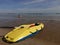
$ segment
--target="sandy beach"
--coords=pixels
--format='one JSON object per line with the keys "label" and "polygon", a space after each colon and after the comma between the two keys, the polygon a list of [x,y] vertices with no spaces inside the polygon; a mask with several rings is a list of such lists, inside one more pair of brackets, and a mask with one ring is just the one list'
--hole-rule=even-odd
{"label": "sandy beach", "polygon": [[52,20],[48,21],[41,21],[45,24],[45,28],[40,32],[34,36],[23,41],[16,43],[11,44],[3,42],[2,39],[1,35],[2,36],[5,35],[7,33],[13,29],[14,28],[0,28],[0,45],[60,45],[60,21],[55,21]]}

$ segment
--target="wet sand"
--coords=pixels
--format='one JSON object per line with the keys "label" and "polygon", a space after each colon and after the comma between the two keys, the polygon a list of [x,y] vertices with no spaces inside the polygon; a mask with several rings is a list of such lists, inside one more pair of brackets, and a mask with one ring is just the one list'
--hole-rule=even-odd
{"label": "wet sand", "polygon": [[[0,45],[60,45],[60,21],[54,21],[50,20],[52,21],[41,21],[45,24],[45,28],[40,32],[34,36],[23,41],[16,43],[10,44],[3,42],[1,38],[3,37],[0,37]],[[0,36],[6,35],[5,34],[13,29],[14,28],[0,28]]]}

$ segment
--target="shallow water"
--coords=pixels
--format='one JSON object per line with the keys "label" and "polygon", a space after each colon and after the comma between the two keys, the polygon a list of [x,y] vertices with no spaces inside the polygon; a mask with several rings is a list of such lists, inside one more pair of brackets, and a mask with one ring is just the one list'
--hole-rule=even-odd
{"label": "shallow water", "polygon": [[60,14],[50,13],[19,13],[21,14],[13,13],[0,13],[0,27],[6,27],[4,26],[9,27],[18,26],[18,25],[27,23],[32,22],[30,23],[38,22],[42,20],[53,20],[60,21]]}

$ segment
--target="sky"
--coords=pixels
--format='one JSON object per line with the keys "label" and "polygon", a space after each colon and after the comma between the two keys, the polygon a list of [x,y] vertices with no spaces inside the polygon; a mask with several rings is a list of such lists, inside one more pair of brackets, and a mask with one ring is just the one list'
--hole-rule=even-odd
{"label": "sky", "polygon": [[57,13],[55,12],[60,13],[60,0],[0,0],[0,12],[5,13],[10,13],[8,12],[13,13]]}

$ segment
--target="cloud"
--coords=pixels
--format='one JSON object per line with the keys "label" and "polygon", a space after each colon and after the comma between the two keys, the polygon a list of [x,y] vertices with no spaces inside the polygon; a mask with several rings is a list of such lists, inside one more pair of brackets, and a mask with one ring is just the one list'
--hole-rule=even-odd
{"label": "cloud", "polygon": [[9,9],[11,10],[7,9],[0,9],[0,13],[18,13],[16,12],[18,11],[14,10]]}
{"label": "cloud", "polygon": [[[60,1],[58,0],[33,0],[29,1],[25,0],[27,1],[25,2],[21,0],[23,2],[19,4],[20,3],[12,3],[9,5],[10,4],[6,5],[8,4],[2,5],[0,5],[0,12],[6,12],[4,13],[8,12],[15,13],[13,12],[17,13],[21,12],[26,13],[30,13],[28,12],[33,13],[49,13],[60,12]],[[23,4],[22,5],[22,3],[23,3]],[[31,4],[31,5],[30,6],[30,4]],[[4,8],[3,9],[3,7],[4,7]]]}
{"label": "cloud", "polygon": [[56,6],[54,7],[49,8],[45,9],[44,10],[44,11],[52,13],[60,13],[60,6]]}
{"label": "cloud", "polygon": [[36,8],[21,8],[17,9],[18,12],[29,13],[58,13],[59,12],[60,14],[60,6],[54,6],[56,7],[44,8],[46,9]]}
{"label": "cloud", "polygon": [[10,9],[0,9],[0,13],[60,13],[60,6],[55,6],[57,7],[45,8],[47,9],[35,8],[19,8],[15,10],[10,10],[12,9],[8,10]]}
{"label": "cloud", "polygon": [[34,1],[24,3],[24,5],[27,5],[35,3],[42,2],[46,0],[32,0]]}

